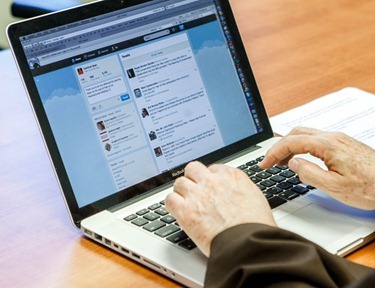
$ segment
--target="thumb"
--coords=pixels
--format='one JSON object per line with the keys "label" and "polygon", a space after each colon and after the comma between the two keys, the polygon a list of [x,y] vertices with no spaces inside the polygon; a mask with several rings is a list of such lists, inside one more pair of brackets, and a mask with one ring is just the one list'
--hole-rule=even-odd
{"label": "thumb", "polygon": [[294,172],[299,175],[300,180],[305,183],[311,185],[324,191],[327,191],[328,185],[333,182],[333,177],[332,172],[327,171],[323,169],[319,166],[307,160],[300,158],[292,158],[288,164],[290,169]]}

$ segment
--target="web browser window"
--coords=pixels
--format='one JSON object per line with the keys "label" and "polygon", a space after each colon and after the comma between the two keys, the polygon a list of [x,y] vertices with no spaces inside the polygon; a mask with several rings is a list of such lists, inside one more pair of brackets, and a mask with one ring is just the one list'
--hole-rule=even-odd
{"label": "web browser window", "polygon": [[26,36],[21,39],[31,71],[65,166],[79,207],[84,206],[211,152],[261,131],[246,82],[236,61],[235,52],[231,46],[231,36],[226,28],[225,21],[221,15],[219,2],[212,0],[188,0],[184,1],[154,1],[155,5],[146,8],[140,7],[109,14]]}

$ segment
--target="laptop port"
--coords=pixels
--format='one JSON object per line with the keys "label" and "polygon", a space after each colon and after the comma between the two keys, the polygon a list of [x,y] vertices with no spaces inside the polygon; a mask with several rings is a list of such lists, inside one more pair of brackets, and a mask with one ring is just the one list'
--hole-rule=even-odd
{"label": "laptop port", "polygon": [[121,251],[127,254],[131,253],[129,251],[129,250],[122,247],[121,246]]}
{"label": "laptop port", "polygon": [[132,253],[132,256],[135,258],[140,259],[141,258],[138,254]]}
{"label": "laptop port", "polygon": [[104,239],[106,245],[107,245],[111,246],[112,242],[110,240],[106,239]]}
{"label": "laptop port", "polygon": [[96,233],[94,233],[94,238],[99,241],[102,241],[102,236]]}
{"label": "laptop port", "polygon": [[161,270],[161,267],[158,265],[146,259],[143,259],[145,262],[146,263],[152,266],[153,267],[158,269]]}
{"label": "laptop port", "polygon": [[84,233],[90,236],[92,236],[92,232],[90,230],[84,229]]}

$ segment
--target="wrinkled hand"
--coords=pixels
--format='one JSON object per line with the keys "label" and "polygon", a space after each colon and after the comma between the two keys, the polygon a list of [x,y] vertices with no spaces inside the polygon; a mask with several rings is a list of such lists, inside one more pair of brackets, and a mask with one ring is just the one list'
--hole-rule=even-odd
{"label": "wrinkled hand", "polygon": [[[267,168],[277,164],[288,164],[291,169],[300,176],[301,181],[321,189],[334,198],[348,205],[359,208],[371,210],[375,208],[375,150],[368,146],[342,133],[336,132],[324,132],[314,129],[302,127],[297,127],[279,141],[267,152],[265,157],[259,165],[263,168]],[[308,153],[324,161],[328,171],[304,159],[293,157],[298,154],[305,154]]]}
{"label": "wrinkled hand", "polygon": [[248,176],[238,169],[232,168],[222,165],[213,165],[208,168],[199,162],[192,162],[185,167],[185,176],[178,178],[175,182],[173,192],[166,196],[166,208],[177,220],[182,228],[189,236],[206,256],[209,256],[211,243],[214,237],[226,229],[239,224],[254,222],[276,226],[270,208],[266,199],[256,185],[249,180]]}

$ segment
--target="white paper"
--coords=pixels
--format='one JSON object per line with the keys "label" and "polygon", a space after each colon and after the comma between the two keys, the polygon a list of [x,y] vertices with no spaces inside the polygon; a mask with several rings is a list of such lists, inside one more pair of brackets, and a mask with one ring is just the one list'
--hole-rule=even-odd
{"label": "white paper", "polygon": [[280,135],[285,135],[296,126],[303,126],[310,127],[326,131],[341,131],[370,146],[375,148],[375,95],[356,88],[348,87],[336,92],[326,95],[306,104],[290,110],[284,113],[275,116],[270,119],[272,127],[274,132]]}

